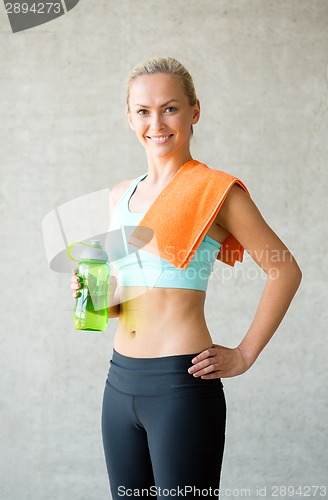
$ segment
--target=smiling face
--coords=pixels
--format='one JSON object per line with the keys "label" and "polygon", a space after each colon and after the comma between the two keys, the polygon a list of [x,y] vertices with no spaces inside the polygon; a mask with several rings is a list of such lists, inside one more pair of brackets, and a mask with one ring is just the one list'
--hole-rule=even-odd
{"label": "smiling face", "polygon": [[166,73],[156,73],[137,77],[131,84],[129,90],[129,100],[128,119],[131,127],[135,132],[139,140],[146,150],[147,156],[159,157],[179,155],[188,157],[191,131],[191,126],[199,121],[200,108],[198,100],[194,106],[190,105],[181,83],[176,77]]}

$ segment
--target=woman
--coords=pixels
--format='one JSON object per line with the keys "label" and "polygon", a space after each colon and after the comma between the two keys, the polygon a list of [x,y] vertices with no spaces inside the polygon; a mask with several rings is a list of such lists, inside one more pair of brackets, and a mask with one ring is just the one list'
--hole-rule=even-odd
{"label": "woman", "polygon": [[[124,496],[139,497],[148,494],[172,498],[180,495],[192,498],[203,496],[218,497],[225,433],[226,406],[221,378],[240,375],[250,368],[272,336],[283,318],[301,280],[301,271],[287,248],[265,222],[249,195],[237,185],[233,185],[201,245],[211,245],[213,261],[227,235],[233,235],[267,274],[267,279],[254,320],[239,346],[235,348],[214,345],[204,317],[205,292],[208,276],[200,283],[187,277],[186,270],[174,269],[172,278],[147,288],[136,279],[132,286],[111,287],[109,316],[119,318],[111,364],[104,394],[102,424],[104,449],[113,499]],[[200,115],[200,103],[196,96],[191,76],[179,62],[171,58],[158,58],[139,65],[133,70],[128,81],[127,113],[130,126],[145,149],[148,165],[148,175],[121,182],[112,189],[110,197],[111,217],[123,225],[137,225],[145,213],[182,166],[191,161],[190,138]],[[72,278],[73,298],[77,297],[80,284],[74,269]],[[111,270],[115,274],[115,261]]]}

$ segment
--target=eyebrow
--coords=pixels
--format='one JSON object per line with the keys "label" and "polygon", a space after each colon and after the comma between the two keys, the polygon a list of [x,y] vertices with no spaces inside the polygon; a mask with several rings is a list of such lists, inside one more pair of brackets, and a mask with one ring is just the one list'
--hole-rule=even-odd
{"label": "eyebrow", "polygon": [[[174,102],[179,102],[175,99],[170,99],[170,100],[166,102],[159,107],[162,107],[167,106],[169,103]],[[139,106],[143,108],[149,108],[149,106],[141,104],[135,104],[135,106]]]}

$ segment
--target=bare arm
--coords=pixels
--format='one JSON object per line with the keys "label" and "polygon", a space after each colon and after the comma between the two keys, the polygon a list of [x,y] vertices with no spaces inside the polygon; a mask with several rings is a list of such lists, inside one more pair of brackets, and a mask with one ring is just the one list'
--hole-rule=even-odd
{"label": "bare arm", "polygon": [[[118,280],[118,276],[115,268],[110,262],[111,278],[109,287],[108,304],[109,304],[108,311],[108,318],[114,318],[120,316],[120,292],[117,286]],[[113,211],[116,204],[129,186],[130,186],[134,179],[129,179],[123,181],[116,185],[110,190],[109,199],[109,220],[111,221]]]}
{"label": "bare arm", "polygon": [[[111,273],[110,283],[108,289],[108,317],[113,318],[118,317],[120,313],[120,304],[119,291],[117,287],[118,277],[115,268],[109,262],[110,266],[110,275]],[[114,200],[115,198],[115,192],[117,189],[117,187],[111,190],[109,196],[109,220],[111,221],[113,211],[115,204]]]}
{"label": "bare arm", "polygon": [[294,258],[289,250],[264,220],[255,204],[243,190],[237,186],[233,186],[220,211],[217,220],[220,225],[234,235],[255,261],[267,273],[267,280],[254,318],[246,334],[237,348],[231,349],[217,345],[203,352],[194,359],[193,373],[197,372],[197,376],[202,376],[206,378],[231,377],[245,372],[255,361],[275,332],[282,320],[299,286],[302,274]]}

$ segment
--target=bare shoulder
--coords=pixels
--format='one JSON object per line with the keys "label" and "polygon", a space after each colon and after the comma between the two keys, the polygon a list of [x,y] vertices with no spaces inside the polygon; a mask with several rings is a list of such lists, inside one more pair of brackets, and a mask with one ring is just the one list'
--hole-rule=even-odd
{"label": "bare shoulder", "polygon": [[130,186],[134,180],[135,179],[127,179],[129,180],[124,180],[120,182],[110,189],[110,204],[115,207],[116,203],[120,200],[124,193]]}
{"label": "bare shoulder", "polygon": [[239,185],[235,184],[231,188],[228,193],[216,218],[216,222],[227,229],[236,236],[233,231],[239,231],[239,225],[244,228],[246,228],[246,223],[253,226],[254,229],[263,225],[264,221],[259,210],[249,195]]}

